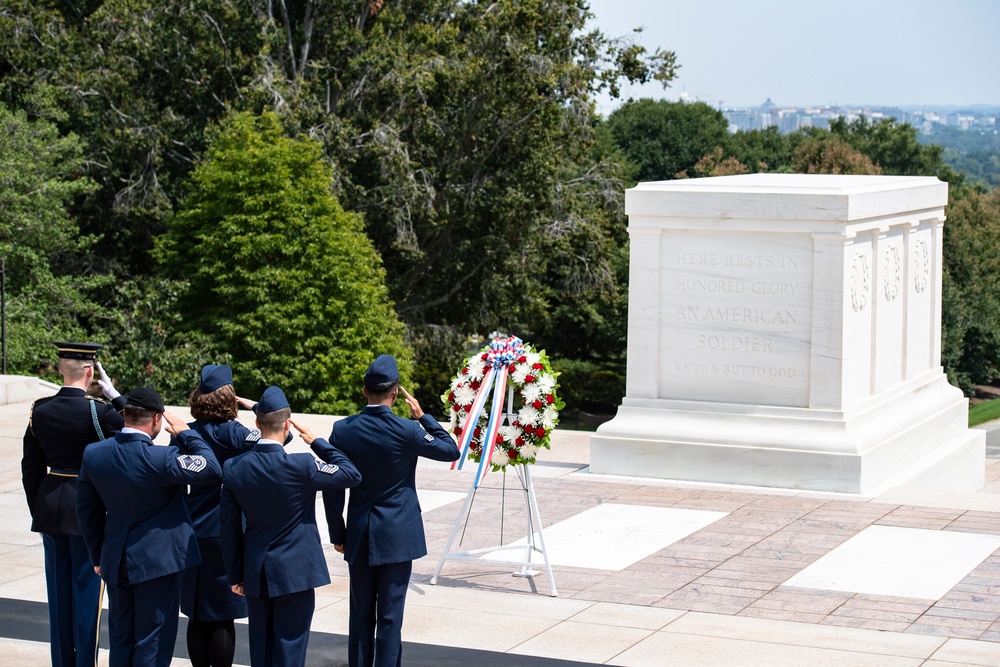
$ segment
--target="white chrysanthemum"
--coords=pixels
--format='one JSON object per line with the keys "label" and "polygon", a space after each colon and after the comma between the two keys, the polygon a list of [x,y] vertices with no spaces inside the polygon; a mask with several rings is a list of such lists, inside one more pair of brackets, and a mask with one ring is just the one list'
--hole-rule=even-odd
{"label": "white chrysanthemum", "polygon": [[540,418],[540,414],[539,411],[529,405],[525,405],[518,413],[518,421],[523,425],[533,425],[537,424]]}
{"label": "white chrysanthemum", "polygon": [[525,356],[526,360],[526,364],[530,367],[539,362],[541,358],[541,355],[535,352],[526,352],[524,356]]}
{"label": "white chrysanthemum", "polygon": [[480,358],[475,358],[470,361],[468,366],[469,372],[468,376],[470,380],[483,380],[487,366]]}
{"label": "white chrysanthemum", "polygon": [[498,447],[496,447],[490,460],[491,465],[503,467],[510,463],[510,459],[506,451]]}
{"label": "white chrysanthemum", "polygon": [[542,412],[541,419],[542,426],[547,430],[551,430],[555,427],[558,416],[558,413],[551,405],[544,408]]}
{"label": "white chrysanthemum", "polygon": [[450,389],[453,391],[465,385],[467,386],[467,378],[459,374],[452,380]]}
{"label": "white chrysanthemum", "polygon": [[511,378],[515,384],[524,384],[526,376],[530,373],[531,369],[529,365],[525,364],[516,364],[511,371]]}
{"label": "white chrysanthemum", "polygon": [[505,425],[500,428],[499,432],[505,441],[513,445],[518,437],[522,437],[523,433],[522,429],[509,425]]}
{"label": "white chrysanthemum", "polygon": [[520,454],[522,458],[528,461],[533,461],[537,457],[538,449],[535,445],[530,444],[526,444],[520,448]]}
{"label": "white chrysanthemum", "polygon": [[476,392],[467,386],[454,389],[455,401],[458,405],[470,405],[474,400],[476,396]]}
{"label": "white chrysanthemum", "polygon": [[554,376],[548,373],[543,373],[537,377],[535,383],[544,394],[552,393],[556,381]]}
{"label": "white chrysanthemum", "polygon": [[543,399],[543,394],[540,387],[533,383],[531,384],[525,385],[521,393],[525,403],[530,404],[537,400]]}

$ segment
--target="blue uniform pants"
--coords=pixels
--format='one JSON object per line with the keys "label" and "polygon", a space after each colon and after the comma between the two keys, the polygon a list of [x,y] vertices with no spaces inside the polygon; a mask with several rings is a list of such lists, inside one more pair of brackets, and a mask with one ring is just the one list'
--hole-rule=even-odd
{"label": "blue uniform pants", "polygon": [[315,591],[311,588],[303,591],[271,598],[247,596],[250,653],[252,667],[304,667],[306,660],[309,632],[315,605]]}
{"label": "blue uniform pants", "polygon": [[110,652],[109,667],[170,667],[178,629],[180,589],[180,572],[143,582],[118,586],[108,584]]}
{"label": "blue uniform pants", "polygon": [[362,538],[360,547],[353,564],[349,564],[350,586],[349,642],[348,657],[350,667],[400,667],[402,663],[401,631],[406,594],[412,568],[412,561],[373,566],[369,565],[368,539],[367,535]]}
{"label": "blue uniform pants", "polygon": [[46,534],[42,533],[49,617],[51,659],[53,667],[94,667],[97,659],[97,642],[102,600],[102,582],[99,576],[95,573],[82,537],[73,535]]}

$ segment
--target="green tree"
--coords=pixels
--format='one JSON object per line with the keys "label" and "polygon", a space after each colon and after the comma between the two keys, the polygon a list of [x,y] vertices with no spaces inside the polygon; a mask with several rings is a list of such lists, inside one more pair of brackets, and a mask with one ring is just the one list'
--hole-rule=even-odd
{"label": "green tree", "polygon": [[403,342],[404,330],[388,298],[381,261],[364,233],[360,215],[344,212],[329,190],[334,175],[322,156],[322,146],[316,140],[286,138],[276,114],[241,114],[229,118],[214,137],[205,160],[192,173],[192,190],[158,246],[160,263],[172,274],[188,277],[189,288],[180,300],[186,328],[211,335],[230,358],[241,392],[253,396],[272,383],[283,387],[294,409],[341,414],[352,412],[361,405],[360,384],[365,368],[378,352],[396,355],[405,381],[409,376],[412,355]]}
{"label": "green tree", "polygon": [[796,172],[810,174],[882,174],[880,166],[866,155],[836,135],[829,133],[811,135],[797,145],[793,153],[793,166]]}
{"label": "green tree", "polygon": [[969,188],[957,198],[953,197],[947,213],[948,219],[944,227],[944,259],[942,321],[943,338],[942,361],[951,382],[971,394],[973,385],[990,383],[1000,376],[1000,265],[1000,188],[988,193]]}
{"label": "green tree", "polygon": [[88,197],[75,202],[74,211],[83,230],[98,237],[96,258],[122,276],[146,275],[152,236],[160,232],[180,197],[184,179],[205,149],[204,128],[224,114],[230,104],[240,101],[241,87],[252,81],[260,40],[260,26],[235,0],[184,0],[176,3],[153,0],[106,0],[102,2],[37,2],[9,0],[0,19],[0,71],[4,72],[1,91],[8,103],[56,121],[60,127],[87,139],[87,154],[83,172],[100,186]]}
{"label": "green tree", "polygon": [[701,102],[673,102],[662,100],[641,99],[627,102],[612,113],[607,120],[609,130],[616,144],[636,168],[634,174],[636,181],[653,181],[673,179],[686,174],[704,157],[713,153],[716,147],[723,146],[728,136],[728,124],[721,112]]}
{"label": "green tree", "polygon": [[31,374],[41,371],[53,358],[51,342],[60,338],[79,336],[83,330],[81,320],[92,313],[96,306],[87,294],[102,284],[101,276],[86,275],[84,261],[94,239],[80,234],[75,222],[67,213],[67,207],[74,199],[92,191],[94,184],[82,176],[84,147],[79,138],[72,135],[62,136],[54,125],[42,120],[30,121],[23,111],[12,112],[0,104],[0,256],[5,260],[8,319],[8,372]]}
{"label": "green tree", "polygon": [[945,166],[942,158],[942,146],[921,144],[917,140],[917,129],[906,123],[899,124],[893,119],[883,119],[873,122],[863,115],[849,123],[843,116],[830,123],[829,134],[847,143],[880,167],[883,173],[889,175],[939,175]]}

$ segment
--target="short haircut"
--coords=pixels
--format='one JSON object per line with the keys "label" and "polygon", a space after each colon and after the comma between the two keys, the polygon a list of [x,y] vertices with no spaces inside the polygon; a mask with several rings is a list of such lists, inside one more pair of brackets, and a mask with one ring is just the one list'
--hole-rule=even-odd
{"label": "short haircut", "polygon": [[256,419],[261,431],[273,432],[282,428],[285,421],[291,417],[291,407],[281,409],[268,413],[258,414]]}
{"label": "short haircut", "polygon": [[124,421],[127,426],[141,426],[152,422],[154,415],[159,414],[158,412],[141,407],[127,404],[123,410]]}
{"label": "short haircut", "polygon": [[369,401],[376,402],[380,402],[386,399],[399,385],[399,379],[374,385],[366,385]]}
{"label": "short haircut", "polygon": [[58,361],[58,371],[64,378],[68,382],[76,382],[82,379],[88,367],[93,367],[95,362],[92,360],[61,358]]}
{"label": "short haircut", "polygon": [[238,406],[233,385],[227,384],[211,392],[203,394],[196,388],[192,393],[189,400],[192,417],[196,420],[204,422],[224,423],[236,419],[238,412]]}

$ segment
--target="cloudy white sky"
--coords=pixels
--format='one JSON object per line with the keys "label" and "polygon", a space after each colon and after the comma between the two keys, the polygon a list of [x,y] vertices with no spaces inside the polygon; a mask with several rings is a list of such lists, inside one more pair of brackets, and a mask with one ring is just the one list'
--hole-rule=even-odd
{"label": "cloudy white sky", "polygon": [[[666,91],[656,83],[624,90],[625,96],[676,99],[682,92],[717,106],[759,106],[768,96],[778,105],[837,104],[864,105],[941,105],[1000,104],[1000,0],[663,0],[588,0],[595,18],[590,23],[610,36],[630,35],[637,26],[645,29],[633,37],[652,52],[658,46],[675,52],[681,66],[678,77]],[[620,103],[605,99],[598,102],[604,112],[612,110]]]}

